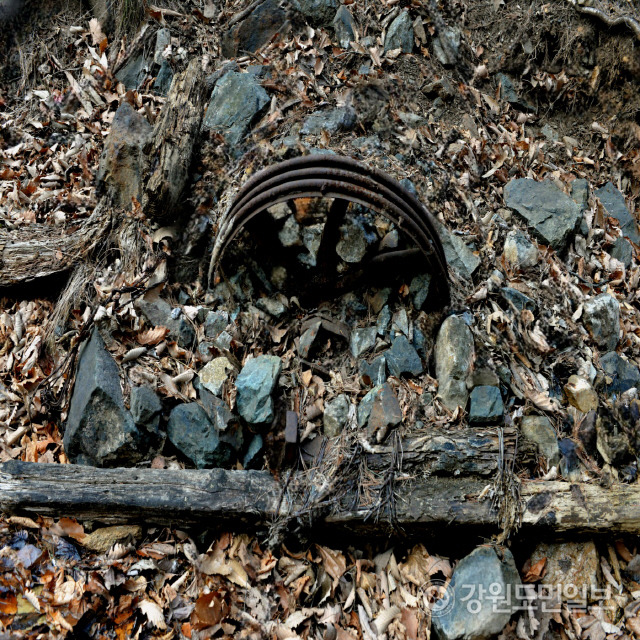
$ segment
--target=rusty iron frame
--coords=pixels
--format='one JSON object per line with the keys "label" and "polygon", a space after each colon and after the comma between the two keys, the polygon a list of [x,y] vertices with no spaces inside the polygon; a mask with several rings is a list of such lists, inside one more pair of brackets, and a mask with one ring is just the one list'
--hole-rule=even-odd
{"label": "rusty iron frame", "polygon": [[387,217],[412,238],[425,258],[426,270],[432,274],[433,300],[442,307],[450,303],[449,279],[446,260],[434,218],[418,198],[390,176],[376,168],[370,167],[350,157],[324,154],[312,154],[281,162],[266,168],[253,176],[241,188],[221,220],[212,254],[209,277],[211,283],[214,269],[218,266],[225,251],[243,227],[256,216],[275,204],[308,197],[331,198],[360,204]]}

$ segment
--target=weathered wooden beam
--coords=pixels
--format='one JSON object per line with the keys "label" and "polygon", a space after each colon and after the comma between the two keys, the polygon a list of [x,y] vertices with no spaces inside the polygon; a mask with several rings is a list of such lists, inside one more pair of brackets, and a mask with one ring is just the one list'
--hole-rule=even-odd
{"label": "weathered wooden beam", "polygon": [[[246,526],[265,525],[296,513],[300,506],[282,498],[282,483],[265,471],[101,469],[71,465],[51,465],[11,461],[0,465],[0,510],[4,512],[76,517],[107,522],[143,522],[161,524],[197,524],[211,526]],[[616,485],[607,488],[581,483],[529,481],[521,485],[523,508],[521,531],[551,534],[577,533],[640,533],[640,488],[633,485]],[[481,501],[477,499],[488,480],[431,476],[400,483],[396,487],[396,524],[408,530],[426,531],[451,526],[497,530],[497,516],[488,500]],[[325,528],[360,530],[371,528],[374,520],[368,505],[351,510],[334,509],[331,513],[318,515]]]}

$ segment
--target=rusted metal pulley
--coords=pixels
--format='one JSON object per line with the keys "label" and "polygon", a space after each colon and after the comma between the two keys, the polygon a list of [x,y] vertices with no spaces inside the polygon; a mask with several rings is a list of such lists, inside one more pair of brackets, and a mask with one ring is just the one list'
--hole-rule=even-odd
{"label": "rusted metal pulley", "polygon": [[392,255],[397,258],[420,255],[424,265],[422,270],[431,274],[431,305],[446,306],[450,300],[449,281],[446,259],[433,217],[422,203],[398,182],[380,170],[368,166],[352,158],[336,155],[315,154],[295,158],[268,167],[256,174],[243,185],[221,220],[211,259],[210,279],[227,249],[240,232],[251,220],[274,205],[303,198],[333,199],[333,203],[327,215],[327,226],[334,228],[334,233],[325,231],[320,248],[336,241],[337,229],[350,203],[358,204],[386,217],[414,241],[417,249],[411,251],[378,253],[371,262],[383,263]]}

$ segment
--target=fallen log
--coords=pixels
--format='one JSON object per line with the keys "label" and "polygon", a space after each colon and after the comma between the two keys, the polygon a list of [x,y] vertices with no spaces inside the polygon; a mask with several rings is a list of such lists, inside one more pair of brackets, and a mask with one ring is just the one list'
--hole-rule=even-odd
{"label": "fallen log", "polygon": [[96,207],[90,217],[81,223],[76,231],[60,230],[51,225],[37,224],[12,230],[0,229],[0,288],[12,286],[19,283],[28,282],[68,270],[83,260],[105,236],[111,224],[110,212],[102,201]]}
{"label": "fallen log", "polygon": [[[55,465],[10,461],[0,465],[0,510],[4,512],[73,517],[110,523],[139,522],[162,524],[197,524],[211,526],[266,526],[280,519],[295,518],[302,506],[285,498],[285,484],[265,471],[116,469],[102,469],[72,465]],[[616,485],[607,488],[585,483],[529,481],[521,485],[522,512],[521,531],[560,535],[566,533],[640,533],[640,487],[628,485]],[[477,478],[431,477],[416,478],[399,483],[396,488],[395,525],[410,531],[426,531],[446,527],[476,527],[497,531],[498,519],[490,500],[478,500],[479,496],[488,483]],[[320,512],[314,522],[336,530],[361,531],[377,527],[366,504],[352,509],[342,509],[338,506],[325,513]],[[342,504],[354,499],[354,495],[345,495]],[[297,481],[295,474],[289,485]]]}

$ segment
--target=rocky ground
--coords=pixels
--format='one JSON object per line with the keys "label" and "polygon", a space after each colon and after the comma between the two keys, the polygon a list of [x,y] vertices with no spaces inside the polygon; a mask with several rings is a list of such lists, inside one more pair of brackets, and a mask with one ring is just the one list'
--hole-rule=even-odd
{"label": "rocky ground", "polygon": [[[15,36],[4,34],[7,53],[0,92],[0,184],[3,242],[39,231],[69,236],[89,223],[108,199],[114,228],[127,229],[118,242],[99,241],[64,275],[19,285],[6,274],[0,330],[0,460],[174,468],[268,469],[278,476],[294,468],[312,468],[331,446],[346,459],[387,443],[444,429],[514,427],[539,453],[514,469],[520,481],[561,479],[609,486],[636,482],[640,448],[638,246],[636,202],[639,187],[638,48],[631,18],[610,29],[605,18],[633,16],[633,8],[594,3],[594,16],[565,1],[521,6],[500,2],[362,2],[266,0],[150,6],[141,24],[123,35],[97,2],[91,14],[72,4],[15,18]],[[292,541],[270,548],[264,536],[132,526],[122,528],[14,515],[1,520],[0,637],[72,636],[400,638],[514,637],[615,638],[640,634],[640,580],[636,538],[511,543],[511,549],[487,545],[476,533],[456,547],[435,539],[427,545],[406,540],[313,544]],[[432,276],[421,261],[400,259],[387,271],[369,269],[376,255],[415,248],[415,238],[385,216],[353,203],[332,229],[331,202],[300,199],[275,205],[242,231],[209,278],[209,258],[226,209],[240,186],[264,166],[307,153],[348,154],[388,173],[427,205],[434,215],[449,267],[452,303],[443,310],[434,302]],[[147,189],[154,134],[173,86],[194,61],[206,71],[207,105],[184,196],[167,208],[151,210]],[[479,616],[463,605],[456,584],[499,585],[499,595],[520,589],[519,614],[482,605]],[[560,584],[578,589],[545,596],[539,587]],[[451,609],[440,595],[456,594]]]}

